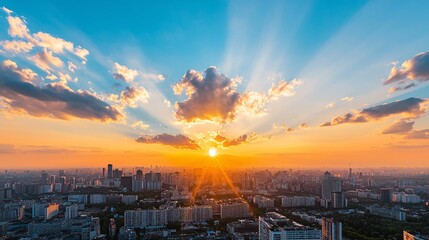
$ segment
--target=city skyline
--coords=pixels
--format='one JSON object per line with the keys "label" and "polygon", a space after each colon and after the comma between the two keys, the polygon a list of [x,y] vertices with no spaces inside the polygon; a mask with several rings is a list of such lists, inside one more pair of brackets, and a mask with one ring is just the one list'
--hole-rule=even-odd
{"label": "city skyline", "polygon": [[152,2],[103,3],[78,1],[54,4],[48,1],[26,2],[5,0],[0,6],[0,148],[1,169],[45,169],[98,168],[108,163],[122,167],[158,165],[181,168],[199,168],[214,165],[224,169],[251,168],[302,169],[309,168],[330,169],[399,167],[410,168],[427,168],[429,132],[429,45],[428,16],[425,10],[429,5],[428,1],[327,1],[272,1],[270,5],[262,2],[222,1]]}

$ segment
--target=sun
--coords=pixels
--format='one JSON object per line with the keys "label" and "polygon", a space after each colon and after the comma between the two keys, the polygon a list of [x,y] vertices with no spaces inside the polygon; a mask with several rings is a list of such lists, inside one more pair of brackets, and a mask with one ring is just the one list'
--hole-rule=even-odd
{"label": "sun", "polygon": [[210,157],[214,157],[217,156],[217,152],[216,148],[213,147],[209,149],[209,153],[208,151]]}

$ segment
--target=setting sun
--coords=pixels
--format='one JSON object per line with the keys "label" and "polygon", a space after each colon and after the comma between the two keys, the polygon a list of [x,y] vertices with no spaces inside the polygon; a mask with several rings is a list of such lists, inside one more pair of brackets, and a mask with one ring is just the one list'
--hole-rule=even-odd
{"label": "setting sun", "polygon": [[209,155],[210,157],[214,157],[217,156],[217,152],[216,148],[210,148],[209,151]]}

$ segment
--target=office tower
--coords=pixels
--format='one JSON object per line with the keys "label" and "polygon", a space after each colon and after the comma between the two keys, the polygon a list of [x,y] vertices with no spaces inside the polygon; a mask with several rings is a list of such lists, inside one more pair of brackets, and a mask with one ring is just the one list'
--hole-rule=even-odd
{"label": "office tower", "polygon": [[107,177],[109,178],[113,178],[113,165],[112,164],[108,164],[108,170]]}
{"label": "office tower", "polygon": [[330,205],[333,208],[342,208],[347,207],[347,200],[345,198],[343,193],[341,192],[331,192]]}
{"label": "office tower", "polygon": [[387,188],[382,188],[381,191],[381,201],[384,203],[391,203],[391,197],[392,193],[391,189]]}
{"label": "office tower", "polygon": [[284,216],[278,213],[274,212],[269,212],[263,217],[259,217],[259,240],[304,240],[302,239],[311,240],[321,240],[321,230],[315,228],[307,227],[303,225],[299,224],[288,219]]}
{"label": "office tower", "polygon": [[55,175],[51,175],[50,178],[50,183],[53,184],[56,182],[56,176]]}
{"label": "office tower", "polygon": [[141,170],[137,170],[136,175],[136,180],[139,181],[143,181],[143,171]]}
{"label": "office tower", "polygon": [[61,176],[65,176],[65,174],[64,170],[59,170],[59,174],[60,178]]}
{"label": "office tower", "polygon": [[323,217],[322,220],[322,240],[342,240],[342,223],[333,221],[333,219]]}
{"label": "office tower", "polygon": [[341,192],[341,181],[339,178],[332,176],[331,175],[329,172],[325,172],[325,173],[322,180],[322,197],[323,199],[327,199],[329,201],[331,196],[331,192]]}
{"label": "office tower", "polygon": [[131,191],[132,189],[132,185],[133,181],[132,180],[132,176],[122,176],[121,179],[121,186],[127,188],[128,191]]}
{"label": "office tower", "polygon": [[104,167],[102,170],[102,175],[104,179],[106,176],[106,170]]}
{"label": "office tower", "polygon": [[41,184],[45,184],[44,185],[48,184],[49,180],[48,175],[48,173],[44,171],[42,171],[41,176]]}
{"label": "office tower", "polygon": [[74,218],[78,216],[78,206],[77,204],[73,204],[71,205],[66,207],[65,216],[66,219],[70,219]]}

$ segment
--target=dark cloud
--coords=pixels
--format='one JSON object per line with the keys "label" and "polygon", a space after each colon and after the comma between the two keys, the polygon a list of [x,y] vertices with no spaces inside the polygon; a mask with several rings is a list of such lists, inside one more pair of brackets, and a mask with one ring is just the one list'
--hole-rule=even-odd
{"label": "dark cloud", "polygon": [[243,112],[249,114],[257,115],[265,112],[265,104],[278,100],[281,96],[291,96],[295,94],[294,89],[298,86],[302,84],[302,81],[295,79],[289,82],[282,80],[272,84],[267,93],[250,91],[241,93],[237,92],[237,84],[241,81],[237,78],[231,78],[219,73],[215,66],[206,69],[202,74],[194,70],[189,70],[173,88],[175,94],[179,95],[184,91],[188,98],[182,102],[177,102],[175,106],[176,112],[176,118],[181,121],[187,122],[208,121],[224,123],[234,120],[237,112]]}
{"label": "dark cloud", "polygon": [[247,143],[251,143],[256,141],[265,140],[270,138],[270,136],[266,137],[253,133],[249,133],[251,134],[246,134],[239,136],[235,138],[229,138],[221,135],[217,135],[217,136],[213,138],[213,140],[223,147],[228,147],[235,146]]}
{"label": "dark cloud", "polygon": [[194,70],[189,70],[174,87],[175,94],[180,94],[184,89],[188,97],[185,101],[176,103],[176,117],[180,120],[188,122],[194,122],[198,120],[215,120],[223,122],[234,119],[235,113],[239,103],[240,103],[240,95],[236,90],[236,86],[233,80],[222,74],[219,74],[215,67],[210,67],[205,70],[203,75]]}
{"label": "dark cloud", "polygon": [[149,94],[145,88],[143,87],[127,86],[124,91],[121,92],[121,98],[128,106],[133,107],[137,107],[137,102],[142,101],[140,102],[147,103],[149,96]]}
{"label": "dark cloud", "polygon": [[[403,90],[407,89],[416,85],[415,82],[411,83],[408,82],[416,80],[422,82],[429,81],[429,51],[421,53],[416,55],[412,58],[406,61],[402,64],[400,68],[394,66],[391,70],[389,77],[386,79],[385,84],[392,84],[396,82],[397,86],[390,89],[391,92],[396,91]],[[404,84],[406,86],[400,86]]]}
{"label": "dark cloud", "polygon": [[239,145],[247,142],[248,138],[249,137],[245,134],[243,135],[242,135],[234,139],[228,139],[224,141],[223,141],[222,145],[225,147],[227,147]]}
{"label": "dark cloud", "polygon": [[320,126],[330,126],[342,124],[347,123],[360,123],[367,122],[372,120],[376,120],[387,117],[392,115],[396,115],[400,114],[407,118],[418,118],[426,112],[427,108],[426,104],[428,101],[427,99],[413,98],[408,98],[408,99],[397,101],[368,108],[362,110],[354,113],[348,113],[341,116],[337,116],[330,121],[323,124]]}
{"label": "dark cloud", "polygon": [[188,137],[181,134],[176,135],[166,134],[168,133],[164,133],[154,136],[142,136],[135,140],[138,141],[136,142],[143,143],[153,144],[155,143],[172,146],[173,147],[181,149],[189,149],[196,150],[200,149],[200,146],[193,140]]}
{"label": "dark cloud", "polygon": [[405,137],[407,139],[429,139],[429,129],[424,129],[422,130],[414,130],[408,133]]}
{"label": "dark cloud", "polygon": [[37,86],[29,82],[26,82],[19,73],[22,69],[18,68],[12,68],[9,60],[2,62],[0,69],[0,96],[7,100],[3,102],[4,107],[13,112],[24,113],[39,117],[47,117],[63,119],[69,119],[73,117],[102,121],[115,121],[120,120],[123,116],[118,110],[86,91],[74,91],[66,86],[59,84],[48,84],[42,87]]}
{"label": "dark cloud", "polygon": [[415,122],[413,121],[411,121],[401,120],[397,122],[383,130],[382,134],[403,134],[411,131]]}

